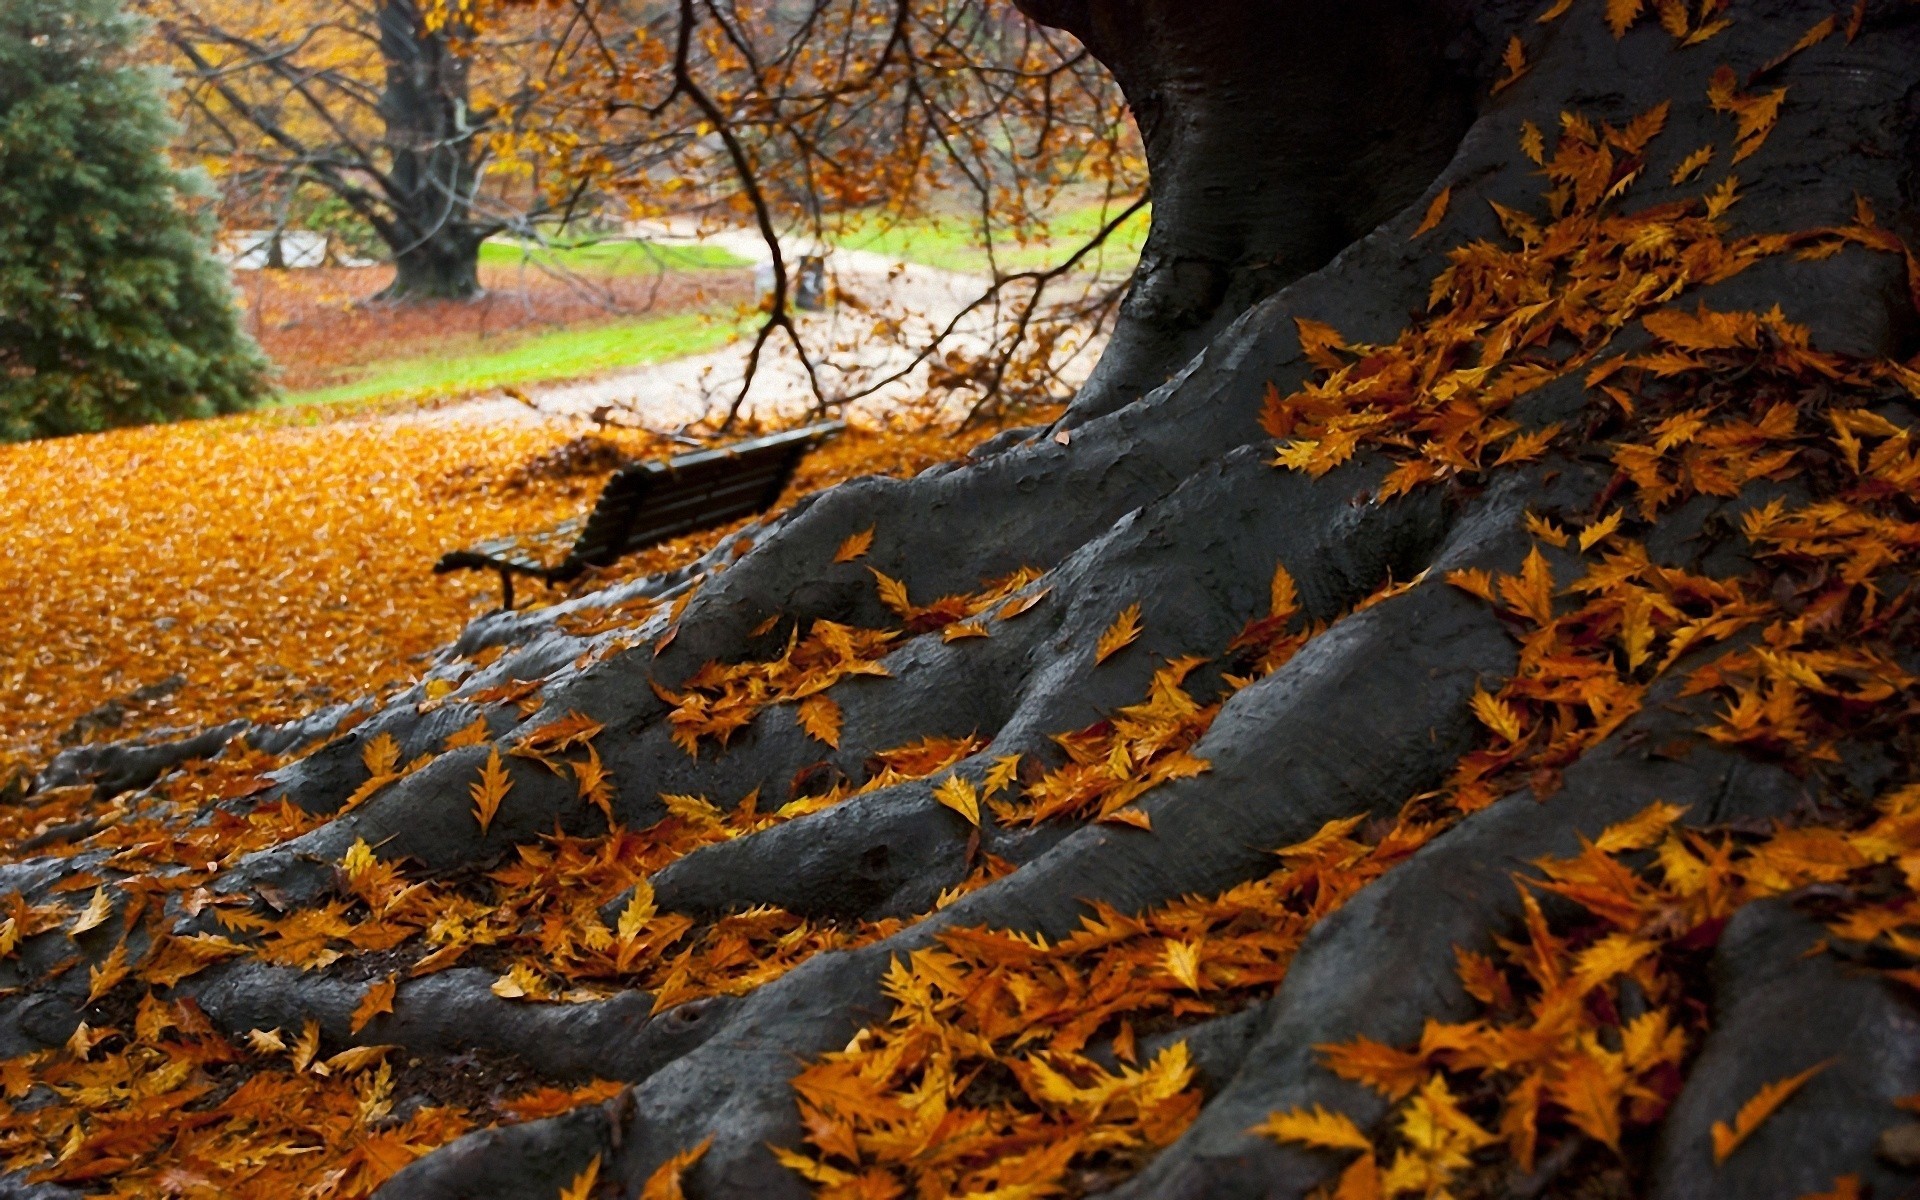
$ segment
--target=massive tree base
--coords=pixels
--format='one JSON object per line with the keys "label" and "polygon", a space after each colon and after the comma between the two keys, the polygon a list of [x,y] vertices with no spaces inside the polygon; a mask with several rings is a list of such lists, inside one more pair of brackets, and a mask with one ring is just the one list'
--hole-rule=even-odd
{"label": "massive tree base", "polygon": [[[1912,485],[1914,270],[1890,234],[1920,211],[1914,176],[1920,19],[1893,4],[1775,64],[1829,9],[1785,1],[1740,7],[1730,28],[1636,26],[1617,39],[1591,4],[1522,33],[1525,70],[1483,104],[1442,173],[1406,210],[1238,317],[1162,387],[910,480],[841,485],[674,576],[475,624],[421,684],[314,749],[333,719],[263,734],[170,786],[160,755],[70,761],[129,787],[111,826],[4,868],[21,934],[0,1001],[0,1050],[44,1072],[105,1036],[164,1041],[148,990],[230,1040],[278,1029],[296,1067],[354,1073],[353,1045],[397,1047],[356,1136],[371,1145],[464,1070],[624,1085],[557,1115],[468,1134],[391,1175],[382,1198],[674,1194],[708,1197],[959,1194],[1015,1167],[1049,1194],[1198,1198],[1384,1194],[1725,1196],[1900,1195],[1916,1185],[1895,1102],[1920,1092],[1910,899],[1916,870]],[[490,900],[570,853],[569,906],[475,938]],[[89,1127],[48,1122],[40,1178],[93,1187]],[[1629,228],[1647,237],[1608,251],[1654,284],[1610,291],[1576,256]],[[1506,295],[1467,244],[1539,266],[1543,305]],[[1052,988],[1113,1015],[1086,1029],[1034,1006]],[[447,922],[406,926],[407,895],[439,896]],[[1797,512],[1834,541],[1782,549]],[[1408,362],[1420,387],[1366,392]],[[721,963],[730,936],[757,961]],[[8,1151],[31,1163],[16,1114]]]}

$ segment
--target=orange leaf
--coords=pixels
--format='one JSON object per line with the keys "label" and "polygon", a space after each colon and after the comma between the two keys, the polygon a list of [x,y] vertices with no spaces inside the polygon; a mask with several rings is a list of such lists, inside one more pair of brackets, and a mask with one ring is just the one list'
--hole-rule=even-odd
{"label": "orange leaf", "polygon": [[350,1031],[357,1034],[373,1019],[380,1014],[393,1012],[395,995],[397,990],[397,977],[390,975],[383,980],[372,982],[351,1016]]}
{"label": "orange leaf", "polygon": [[1347,345],[1339,332],[1330,325],[1304,318],[1294,317],[1302,349],[1309,362],[1324,369],[1335,370],[1344,364],[1333,351],[1345,349]]}
{"label": "orange leaf", "polygon": [[589,743],[587,760],[570,763],[575,775],[579,796],[598,807],[611,827],[615,822],[612,806],[613,791],[610,773],[603,765],[596,749]]}
{"label": "orange leaf", "polygon": [[801,701],[797,707],[797,719],[802,728],[812,737],[834,748],[838,749],[842,719],[841,709],[835,701],[823,694],[817,694]]}
{"label": "orange leaf", "polygon": [[675,1155],[664,1163],[649,1176],[640,1192],[639,1200],[686,1200],[683,1184],[685,1174],[705,1153],[713,1141],[710,1136],[693,1148]]}
{"label": "orange leaf", "polygon": [[512,784],[511,777],[502,764],[497,747],[490,749],[489,757],[481,772],[480,782],[470,785],[469,791],[474,804],[474,813],[484,836]]}
{"label": "orange leaf", "polygon": [[[1419,238],[1437,227],[1447,210],[1451,197],[1451,186],[1448,186],[1435,196],[1419,225],[1410,236],[1410,240]],[[1521,44],[1516,36],[1512,43],[1512,48],[1518,48]],[[1507,79],[1501,86],[1513,80]]]}
{"label": "orange leaf", "polygon": [[573,1179],[572,1183],[561,1190],[558,1200],[589,1200],[597,1183],[602,1161],[601,1155],[596,1154],[582,1171]]}
{"label": "orange leaf", "polygon": [[901,581],[893,578],[870,566],[869,570],[875,577],[881,603],[903,620],[911,620],[917,611],[911,603],[906,585]]}
{"label": "orange leaf", "polygon": [[1550,1082],[1548,1090],[1554,1100],[1567,1110],[1568,1119],[1580,1129],[1617,1152],[1621,1129],[1619,1109],[1626,1081],[1623,1069],[1616,1063],[1603,1062],[1590,1053],[1578,1053],[1561,1062],[1558,1075]]}
{"label": "orange leaf", "polygon": [[1134,807],[1124,807],[1096,818],[1099,823],[1122,824],[1150,832],[1152,828],[1150,816],[1145,812]]}
{"label": "orange leaf", "polygon": [[1119,614],[1114,621],[1099,637],[1096,644],[1096,663],[1102,663],[1114,654],[1137,640],[1141,632],[1140,618],[1141,610],[1138,602],[1130,605]]}
{"label": "orange leaf", "polygon": [[1052,587],[1046,587],[1010,601],[994,615],[999,619],[1008,619],[1022,615],[1036,606],[1050,594]]}
{"label": "orange leaf", "polygon": [[1623,37],[1626,31],[1639,19],[1643,12],[1645,0],[1607,0],[1606,11],[1606,20],[1616,39]]}
{"label": "orange leaf", "polygon": [[96,1002],[126,978],[130,972],[125,941],[121,941],[100,964],[89,968],[89,990],[87,1000],[89,1004]]}
{"label": "orange leaf", "polygon": [[1323,1149],[1348,1149],[1372,1152],[1372,1142],[1346,1114],[1327,1110],[1316,1103],[1311,1110],[1297,1108],[1284,1112],[1274,1112],[1264,1121],[1247,1132],[1268,1137],[1279,1142],[1297,1142]]}
{"label": "orange leaf", "polygon": [[1816,1064],[1797,1074],[1763,1085],[1738,1111],[1731,1126],[1723,1122],[1715,1122],[1711,1130],[1715,1163],[1722,1164],[1746,1140],[1788,1099],[1813,1077],[1832,1065],[1834,1060],[1830,1059]]}
{"label": "orange leaf", "polygon": [[1328,1069],[1342,1077],[1362,1083],[1396,1100],[1405,1097],[1427,1077],[1425,1058],[1416,1053],[1401,1050],[1362,1036],[1357,1036],[1347,1043],[1315,1045]]}
{"label": "orange leaf", "polygon": [[[1491,90],[1495,95],[1513,84],[1527,71],[1528,67],[1524,45],[1517,35],[1512,37],[1502,57],[1502,63],[1508,72],[1494,84]],[[1433,217],[1437,224],[1437,216]]]}
{"label": "orange leaf", "polygon": [[838,548],[832,560],[836,563],[847,563],[863,557],[868,551],[874,538],[875,527],[870,527],[866,530],[849,535]]}

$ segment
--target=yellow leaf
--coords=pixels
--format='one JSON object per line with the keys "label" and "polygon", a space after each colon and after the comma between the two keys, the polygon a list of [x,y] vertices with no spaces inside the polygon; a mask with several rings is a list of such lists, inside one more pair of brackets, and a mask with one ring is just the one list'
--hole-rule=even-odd
{"label": "yellow leaf", "polygon": [[959,814],[973,826],[980,827],[979,800],[974,788],[965,778],[957,774],[952,774],[934,789],[933,796],[938,802]]}
{"label": "yellow leaf", "polygon": [[803,730],[812,737],[836,749],[839,745],[842,713],[837,703],[823,694],[816,694],[801,701],[797,707],[797,720]]}
{"label": "yellow leaf", "polygon": [[622,942],[631,942],[655,916],[657,911],[654,893],[649,883],[643,879],[634,884],[632,895],[617,920],[616,935]]}
{"label": "yellow leaf", "polygon": [[1199,965],[1200,942],[1168,939],[1164,954],[1164,964],[1167,971],[1184,986],[1193,991],[1203,990],[1207,983],[1200,974]]}
{"label": "yellow leaf", "polygon": [[1490,603],[1496,603],[1497,599],[1493,579],[1488,571],[1477,568],[1462,568],[1447,572],[1444,578],[1447,583],[1470,593]]}
{"label": "yellow leaf", "polygon": [[1525,525],[1532,536],[1557,548],[1564,548],[1570,539],[1568,533],[1549,519],[1528,512],[1525,517]]}
{"label": "yellow leaf", "polygon": [[1297,1142],[1324,1149],[1349,1149],[1371,1152],[1373,1148],[1371,1141],[1345,1113],[1327,1111],[1316,1103],[1311,1111],[1298,1108],[1285,1112],[1274,1112],[1262,1123],[1253,1127],[1248,1132],[1266,1136],[1278,1142]]}
{"label": "yellow leaf", "polygon": [[485,717],[476,717],[471,723],[447,737],[443,744],[443,749],[450,750],[470,745],[484,744],[489,738],[489,729]]}
{"label": "yellow leaf", "polygon": [[906,585],[901,581],[893,578],[870,566],[869,570],[875,577],[881,603],[903,620],[911,620],[917,611],[911,603]]}
{"label": "yellow leaf", "polygon": [[1692,152],[1678,164],[1670,177],[1670,184],[1676,186],[1683,184],[1698,175],[1712,159],[1715,147],[1710,143]]}
{"label": "yellow leaf", "polygon": [[1575,984],[1583,993],[1631,970],[1639,963],[1657,951],[1659,946],[1653,941],[1620,932],[1607,935],[1584,949],[1576,956],[1572,977]]}
{"label": "yellow leaf", "polygon": [[982,638],[990,636],[988,629],[978,620],[953,623],[942,628],[942,640],[949,643],[971,638]]}
{"label": "yellow leaf", "polygon": [[1834,1060],[1830,1059],[1816,1064],[1797,1074],[1763,1085],[1738,1111],[1731,1126],[1723,1122],[1715,1122],[1711,1130],[1715,1164],[1723,1163],[1746,1140],[1788,1099],[1813,1077],[1832,1065]]}
{"label": "yellow leaf", "polygon": [[1604,853],[1613,854],[1646,848],[1660,842],[1669,830],[1687,811],[1687,807],[1663,802],[1655,802],[1627,820],[1608,827],[1595,839],[1594,845]]}
{"label": "yellow leaf", "polygon": [[1573,0],[1554,0],[1553,5],[1535,20],[1540,24],[1548,24],[1565,14],[1571,7]]}
{"label": "yellow leaf", "polygon": [[1102,815],[1097,819],[1098,823],[1123,824],[1150,832],[1152,828],[1150,816],[1139,808],[1124,807]]}
{"label": "yellow leaf", "polygon": [[1616,509],[1606,517],[1590,525],[1578,534],[1578,547],[1583,552],[1589,551],[1594,546],[1617,530],[1621,522],[1624,510]]}
{"label": "yellow leaf", "polygon": [[[1410,240],[1419,238],[1436,227],[1445,216],[1451,197],[1451,186],[1447,186],[1436,195],[1426,211],[1422,220],[1410,236]],[[1524,70],[1524,53],[1522,52],[1520,69],[1514,71],[1514,75],[1495,87],[1496,91],[1517,76],[1520,70]],[[1520,47],[1520,41],[1516,36],[1511,43],[1510,52]]]}
{"label": "yellow leaf", "polygon": [[372,777],[385,777],[394,775],[402,749],[392,734],[382,733],[368,742],[363,751],[363,762]]}
{"label": "yellow leaf", "polygon": [[88,903],[74,923],[68,929],[69,936],[75,936],[98,927],[106,921],[111,913],[111,901],[103,885],[96,889]]}
{"label": "yellow leaf", "polygon": [[1518,743],[1522,736],[1522,727],[1519,715],[1509,704],[1477,687],[1471,702],[1476,717],[1490,729],[1511,743]]}
{"label": "yellow leaf", "polygon": [[832,560],[836,563],[848,563],[863,557],[868,551],[872,543],[875,531],[872,526],[865,530],[849,535],[838,548]]}
{"label": "yellow leaf", "polygon": [[397,989],[397,977],[390,975],[384,979],[371,983],[351,1016],[350,1027],[351,1032],[357,1034],[376,1016],[394,1011],[394,1002]]}
{"label": "yellow leaf", "polygon": [[[290,1049],[290,1058],[295,1072],[304,1072],[313,1064],[319,1048],[320,1030],[317,1020],[309,1019],[305,1024],[300,1038]],[[314,1073],[325,1074],[324,1064]]]}
{"label": "yellow leaf", "polygon": [[484,835],[513,783],[502,763],[498,750],[493,748],[482,770],[480,782],[470,785],[470,795],[474,803],[474,813]]}
{"label": "yellow leaf", "polygon": [[713,1141],[710,1136],[691,1149],[674,1155],[652,1173],[642,1187],[639,1200],[686,1200],[683,1185],[685,1174],[705,1153]]}
{"label": "yellow leaf", "polygon": [[559,1194],[559,1200],[589,1200],[597,1183],[602,1161],[602,1156],[596,1153],[582,1171],[576,1175],[570,1185],[562,1188]]}
{"label": "yellow leaf", "polygon": [[986,795],[993,796],[1004,790],[1016,781],[1022,758],[1021,754],[1015,753],[995,759],[985,778],[984,789]]}
{"label": "yellow leaf", "polygon": [[94,1003],[110,991],[128,976],[130,969],[127,957],[126,943],[122,941],[115,946],[106,959],[97,965],[89,968],[89,990],[87,1000],[89,1004]]}
{"label": "yellow leaf", "polygon": [[1130,605],[1119,614],[1114,621],[1099,637],[1096,644],[1096,663],[1102,663],[1114,654],[1137,640],[1141,632],[1140,618],[1141,610],[1138,602]]}
{"label": "yellow leaf", "polygon": [[258,1054],[285,1053],[288,1048],[278,1028],[270,1031],[252,1029],[246,1035],[249,1046]]}
{"label": "yellow leaf", "polygon": [[506,974],[496,979],[490,990],[497,996],[508,999],[523,999],[544,1000],[551,996],[551,988],[525,963],[515,963]]}
{"label": "yellow leaf", "polygon": [[392,1045],[365,1045],[350,1047],[326,1059],[324,1063],[324,1073],[346,1075],[356,1073],[384,1059],[386,1055],[399,1047]]}

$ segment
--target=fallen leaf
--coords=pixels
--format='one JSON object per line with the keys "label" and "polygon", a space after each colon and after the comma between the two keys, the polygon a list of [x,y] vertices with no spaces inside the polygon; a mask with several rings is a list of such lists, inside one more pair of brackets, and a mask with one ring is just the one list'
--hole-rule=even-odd
{"label": "fallen leaf", "polygon": [[1268,1137],[1279,1142],[1297,1142],[1323,1149],[1348,1149],[1372,1152],[1373,1143],[1346,1114],[1327,1110],[1316,1103],[1311,1110],[1297,1108],[1284,1112],[1274,1112],[1264,1122],[1251,1128],[1248,1132]]}
{"label": "fallen leaf", "polygon": [[1739,1108],[1730,1127],[1726,1122],[1715,1122],[1710,1130],[1715,1164],[1724,1163],[1779,1107],[1812,1078],[1833,1064],[1834,1060],[1830,1059],[1816,1064],[1797,1074],[1765,1084]]}
{"label": "fallen leaf", "polygon": [[823,693],[803,699],[797,706],[796,716],[801,727],[808,735],[836,749],[839,745],[842,713],[838,704]]}
{"label": "fallen leaf", "polygon": [[1123,610],[1099,637],[1096,643],[1096,663],[1102,663],[1119,651],[1137,640],[1142,632],[1140,621],[1141,609],[1137,601]]}
{"label": "fallen leaf", "polygon": [[376,1016],[394,1011],[394,1002],[397,989],[397,976],[390,975],[383,979],[371,983],[351,1016],[350,1031],[357,1034]]}
{"label": "fallen leaf", "polygon": [[934,788],[933,796],[941,804],[956,812],[976,828],[980,826],[980,813],[978,796],[970,782],[958,774],[953,774]]}
{"label": "fallen leaf", "polygon": [[498,749],[494,747],[483,767],[479,782],[470,785],[469,792],[474,804],[474,814],[484,835],[512,785],[511,777],[502,764]]}
{"label": "fallen leaf", "polygon": [[712,1140],[710,1136],[691,1149],[675,1154],[649,1175],[641,1189],[639,1200],[686,1200],[683,1185],[685,1173],[697,1163],[710,1147]]}
{"label": "fallen leaf", "polygon": [[846,563],[854,561],[864,556],[870,548],[874,537],[875,527],[849,535],[837,549],[833,559],[834,563]]}
{"label": "fallen leaf", "polygon": [[[1419,238],[1439,225],[1447,210],[1451,197],[1451,186],[1447,186],[1438,193],[1428,207],[1420,223],[1410,236],[1410,240]],[[1512,43],[1512,48],[1518,48],[1521,44],[1516,36]],[[1511,78],[1496,86],[1496,91],[1506,83],[1511,83]],[[1521,69],[1525,69],[1523,60]]]}

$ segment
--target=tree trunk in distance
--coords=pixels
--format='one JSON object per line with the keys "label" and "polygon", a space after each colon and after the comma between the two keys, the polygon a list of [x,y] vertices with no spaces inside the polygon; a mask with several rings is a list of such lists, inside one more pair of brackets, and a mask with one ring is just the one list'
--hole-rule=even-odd
{"label": "tree trunk in distance", "polygon": [[386,195],[393,213],[375,226],[392,253],[397,277],[382,296],[388,299],[466,299],[478,294],[478,250],[487,232],[472,219],[478,181],[479,148],[474,136],[478,123],[469,107],[468,69],[443,30],[430,30],[416,0],[382,0],[378,12],[379,48],[386,65],[386,87],[379,104],[392,161]]}

